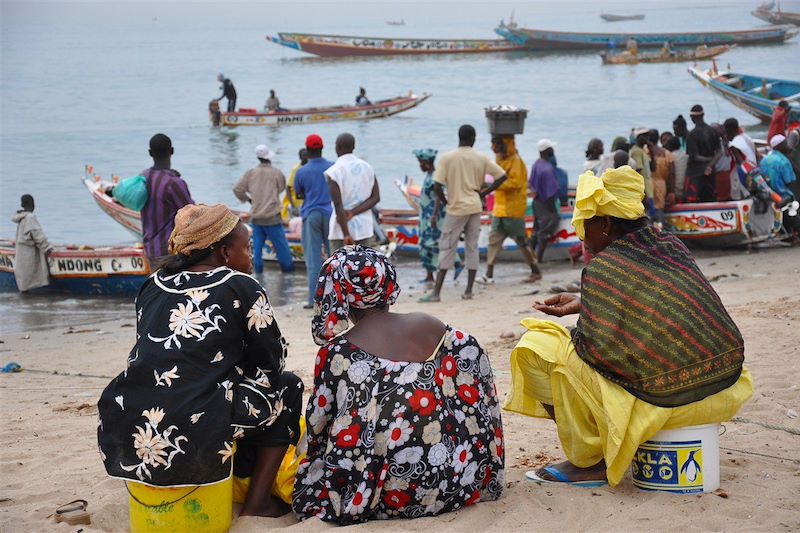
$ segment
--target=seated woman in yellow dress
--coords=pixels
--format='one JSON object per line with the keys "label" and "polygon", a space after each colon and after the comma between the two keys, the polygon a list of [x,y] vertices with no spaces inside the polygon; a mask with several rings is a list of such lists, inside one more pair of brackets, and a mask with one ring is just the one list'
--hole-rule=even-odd
{"label": "seated woman in yellow dress", "polygon": [[534,308],[552,316],[580,314],[573,334],[557,323],[529,318],[521,322],[528,330],[511,354],[512,384],[504,408],[521,414],[554,419],[567,461],[525,474],[534,482],[560,482],[587,486],[618,485],[640,445],[660,430],[720,422],[731,419],[752,394],[751,375],[743,367],[744,345],[740,332],[685,246],[673,235],[648,226],[643,209],[644,179],[629,166],[607,170],[600,178],[589,172],[579,177],[573,220],[576,232],[594,257],[583,271],[581,297],[563,293],[536,304]]}

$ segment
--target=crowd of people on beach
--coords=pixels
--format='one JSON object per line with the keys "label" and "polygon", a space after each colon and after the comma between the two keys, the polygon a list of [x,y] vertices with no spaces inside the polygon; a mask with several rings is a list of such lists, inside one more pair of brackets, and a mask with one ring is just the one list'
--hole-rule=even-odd
{"label": "crowd of people on beach", "polygon": [[[371,168],[352,154],[352,135],[336,141],[341,165],[300,172],[315,160],[322,143],[319,138],[307,138],[309,161],[295,176],[295,192],[309,202],[307,178],[329,174],[335,214],[343,237],[317,270],[310,330],[319,349],[314,360],[310,395],[303,414],[303,381],[284,369],[288,349],[266,291],[252,275],[251,239],[240,218],[223,205],[187,205],[177,210],[167,242],[168,254],[135,298],[137,338],[125,368],[104,390],[99,401],[98,439],[101,458],[110,477],[154,487],[200,487],[234,479],[234,485],[246,487],[241,515],[279,516],[291,510],[300,521],[313,517],[342,525],[374,519],[429,517],[500,498],[504,487],[505,445],[501,409],[554,420],[567,461],[525,473],[530,481],[589,487],[619,484],[639,445],[658,430],[721,422],[733,416],[752,394],[752,380],[743,365],[744,348],[741,334],[690,253],[676,237],[653,226],[645,215],[645,178],[626,164],[597,176],[587,171],[578,180],[571,224],[594,258],[584,270],[582,295],[561,294],[533,304],[536,310],[551,316],[580,315],[574,333],[554,322],[529,318],[522,323],[528,329],[510,355],[513,381],[506,392],[495,387],[491,360],[478,338],[429,314],[392,312],[402,288],[391,260],[370,246],[372,235],[340,222],[369,212],[369,206],[349,217],[340,204],[351,195],[351,178]],[[480,198],[510,182],[511,165],[500,166],[473,150],[474,128],[460,128],[460,147],[442,157],[433,188],[439,200],[464,209],[463,214],[446,214],[439,246],[452,265],[452,232],[470,233]],[[290,448],[297,462],[289,492],[273,490]],[[374,201],[374,187],[360,187],[361,205]],[[465,260],[474,277],[475,258],[473,252]],[[513,155],[513,144],[505,141],[503,155]],[[496,178],[490,185],[483,179],[487,171]]]}

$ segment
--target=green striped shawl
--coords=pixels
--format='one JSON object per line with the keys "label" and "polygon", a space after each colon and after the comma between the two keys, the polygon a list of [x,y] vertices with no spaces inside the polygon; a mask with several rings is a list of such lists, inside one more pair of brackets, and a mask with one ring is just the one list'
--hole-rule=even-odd
{"label": "green striped shawl", "polygon": [[591,260],[583,272],[581,313],[572,339],[578,355],[606,378],[620,385],[639,398],[657,406],[674,407],[694,402],[727,388],[739,378],[744,358],[744,345],[741,334],[716,293],[695,262],[687,248],[672,234],[647,227],[617,239]]}

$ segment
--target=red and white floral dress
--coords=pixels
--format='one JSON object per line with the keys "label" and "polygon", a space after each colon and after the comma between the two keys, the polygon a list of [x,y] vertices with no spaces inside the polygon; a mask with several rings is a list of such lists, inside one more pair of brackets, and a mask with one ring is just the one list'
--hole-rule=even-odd
{"label": "red and white floral dress", "polygon": [[298,471],[294,490],[293,509],[300,519],[314,517],[343,524],[379,519],[429,516],[459,509],[477,502],[498,499],[503,489],[504,448],[501,417],[489,357],[472,336],[448,326],[436,353],[427,361],[420,363],[394,361],[372,355],[340,336],[319,350],[315,367],[314,389],[306,410],[308,454]]}

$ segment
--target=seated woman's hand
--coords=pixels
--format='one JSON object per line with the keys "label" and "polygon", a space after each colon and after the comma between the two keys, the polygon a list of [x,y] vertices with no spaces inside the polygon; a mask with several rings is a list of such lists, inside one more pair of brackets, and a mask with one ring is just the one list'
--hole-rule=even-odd
{"label": "seated woman's hand", "polygon": [[534,302],[533,308],[548,315],[560,317],[571,314],[576,314],[580,312],[580,296],[569,293],[561,293],[550,297],[541,302]]}

